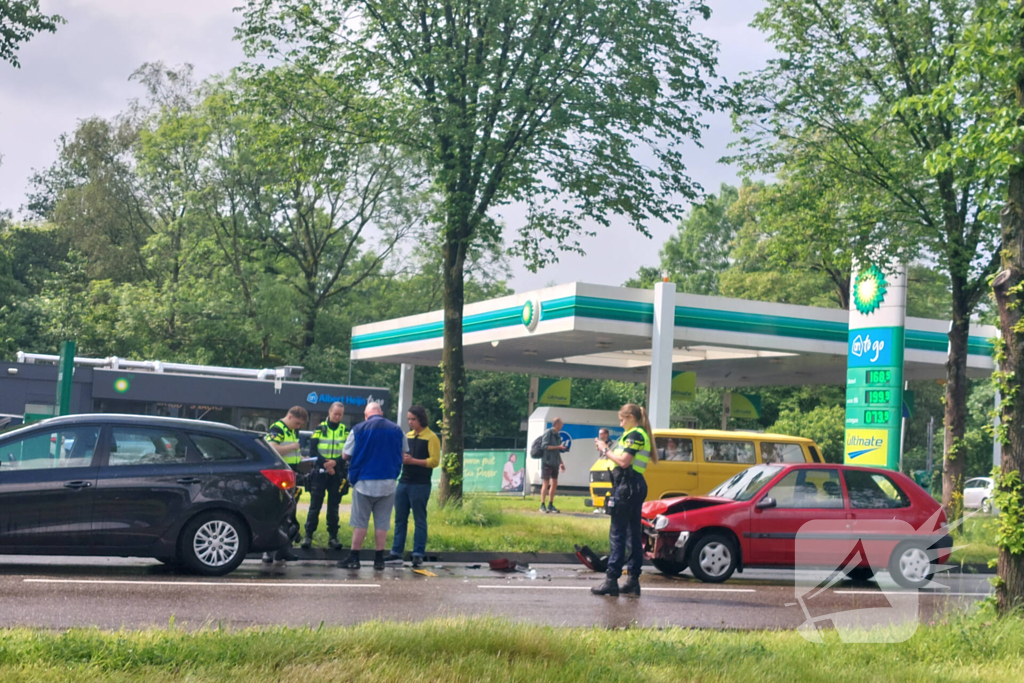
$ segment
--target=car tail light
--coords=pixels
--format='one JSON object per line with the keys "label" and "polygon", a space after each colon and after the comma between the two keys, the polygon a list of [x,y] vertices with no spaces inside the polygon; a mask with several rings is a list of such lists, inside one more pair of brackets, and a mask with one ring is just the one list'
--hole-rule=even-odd
{"label": "car tail light", "polygon": [[261,470],[261,474],[273,484],[277,488],[283,490],[287,490],[295,488],[296,482],[295,472],[290,469],[270,469],[268,470]]}

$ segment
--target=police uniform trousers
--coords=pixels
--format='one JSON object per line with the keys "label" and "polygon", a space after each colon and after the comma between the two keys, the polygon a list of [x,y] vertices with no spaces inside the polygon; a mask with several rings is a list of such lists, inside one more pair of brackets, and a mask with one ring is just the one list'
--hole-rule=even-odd
{"label": "police uniform trousers", "polygon": [[[643,474],[630,469],[623,480],[617,484],[611,495],[615,500],[615,504],[610,511],[610,551],[606,576],[616,581],[621,576],[623,565],[626,564],[629,575],[638,577],[641,573],[643,561],[643,553],[642,506],[646,498],[648,489]],[[628,563],[626,558],[628,552]]]}

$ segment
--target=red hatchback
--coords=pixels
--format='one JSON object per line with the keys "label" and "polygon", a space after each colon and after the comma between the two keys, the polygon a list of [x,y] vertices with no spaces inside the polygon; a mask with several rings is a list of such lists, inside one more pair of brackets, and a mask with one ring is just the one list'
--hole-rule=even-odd
{"label": "red hatchback", "polygon": [[705,582],[722,582],[745,567],[829,567],[842,570],[852,579],[869,580],[876,569],[887,568],[893,579],[906,588],[920,588],[930,581],[935,569],[934,564],[947,560],[952,544],[941,505],[904,474],[874,468],[821,464],[757,465],[738,474],[704,496],[665,499],[644,503],[645,554],[662,573],[674,575],[689,567],[695,576]]}

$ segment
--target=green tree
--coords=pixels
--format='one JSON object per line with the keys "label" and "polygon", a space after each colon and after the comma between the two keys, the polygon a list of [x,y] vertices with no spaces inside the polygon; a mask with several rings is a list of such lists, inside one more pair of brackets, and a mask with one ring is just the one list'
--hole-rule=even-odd
{"label": "green tree", "polygon": [[17,52],[21,44],[28,41],[38,32],[43,31],[55,33],[57,25],[67,23],[60,15],[44,15],[39,10],[39,0],[0,0],[0,61],[6,61],[15,67],[20,68]]}
{"label": "green tree", "polygon": [[[874,207],[886,216],[882,240],[870,240],[893,251],[917,248],[923,256],[932,255],[950,278],[951,328],[946,381],[943,503],[953,517],[963,478],[963,459],[957,456],[965,433],[967,384],[967,342],[971,315],[987,291],[987,280],[997,269],[1000,238],[991,209],[1006,183],[993,164],[962,157],[940,165],[931,162],[934,152],[955,142],[979,120],[980,114],[960,107],[916,107],[914,99],[937,92],[966,56],[958,49],[975,0],[900,0],[880,3],[873,0],[770,0],[753,24],[765,33],[780,56],[734,91],[736,104],[741,108],[740,127],[747,132],[743,144],[747,160],[758,170],[772,172],[796,158],[801,165],[823,170],[839,192],[872,200],[858,205]],[[996,87],[985,71],[978,72],[971,85],[987,92]],[[869,243],[857,242],[858,256],[868,258]]]}
{"label": "green tree", "polygon": [[587,219],[605,227],[616,214],[647,235],[643,222],[677,214],[674,197],[693,198],[699,190],[686,175],[681,146],[700,135],[699,113],[710,107],[712,95],[704,80],[714,67],[713,45],[691,29],[694,17],[710,15],[702,0],[679,3],[653,0],[496,0],[483,4],[471,0],[406,2],[401,0],[249,0],[240,33],[249,55],[263,62],[285,58],[315,81],[330,75],[347,85],[356,77],[386,98],[368,111],[387,140],[423,155],[439,202],[436,218],[444,256],[444,444],[446,476],[442,478],[440,499],[460,499],[465,400],[462,322],[466,254],[477,241],[496,241],[501,227],[492,217],[492,209],[517,200],[530,204],[530,217],[511,247],[534,268],[554,258],[557,249],[580,250],[575,237]]}
{"label": "green tree", "polygon": [[771,433],[784,434],[809,438],[815,441],[821,449],[824,460],[831,463],[842,463],[844,456],[845,420],[845,405],[820,405],[806,412],[791,409],[783,412],[776,421],[767,431]]}

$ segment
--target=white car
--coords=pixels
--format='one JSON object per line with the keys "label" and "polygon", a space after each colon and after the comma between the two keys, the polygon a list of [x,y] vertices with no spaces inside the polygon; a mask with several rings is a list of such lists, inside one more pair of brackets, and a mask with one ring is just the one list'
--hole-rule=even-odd
{"label": "white car", "polygon": [[979,477],[968,480],[964,485],[964,507],[971,509],[979,509],[986,515],[992,511],[992,499],[994,483],[992,478],[986,477]]}

